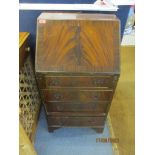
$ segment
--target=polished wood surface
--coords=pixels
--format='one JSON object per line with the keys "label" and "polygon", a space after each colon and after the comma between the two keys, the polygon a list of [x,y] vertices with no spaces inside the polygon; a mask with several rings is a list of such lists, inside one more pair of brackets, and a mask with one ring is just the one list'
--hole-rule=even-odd
{"label": "polished wood surface", "polygon": [[119,155],[134,155],[135,153],[135,48],[133,47],[121,47],[121,74],[116,90],[112,103],[110,110],[110,114],[111,122],[114,134],[116,138],[119,138],[119,143],[117,144],[118,146]]}
{"label": "polished wood surface", "polygon": [[74,112],[103,112],[105,113],[107,108],[107,104],[108,105],[110,101],[109,102],[105,102],[101,101],[102,102],[86,102],[88,103],[84,102],[45,102],[45,104],[44,104],[46,108],[47,112],[48,113],[49,113],[53,111],[54,112],[69,112],[67,111]]}
{"label": "polished wood surface", "polygon": [[47,116],[47,119],[49,126],[57,127],[70,126],[77,126],[82,127],[80,126],[89,127],[95,127],[93,126],[97,127],[102,128],[102,125],[105,120],[105,117],[76,117],[78,116],[74,117],[66,117],[68,116],[59,117]]}
{"label": "polished wood surface", "polygon": [[42,89],[48,89],[56,87],[98,87],[113,88],[117,83],[117,76],[85,76],[45,76],[41,78],[38,78],[39,87]]}
{"label": "polished wood surface", "polygon": [[55,89],[41,90],[42,95],[45,102],[48,101],[66,101],[77,102],[75,101],[84,102],[90,102],[95,101],[93,102],[104,101],[111,101],[113,95],[113,91],[112,89],[106,90],[90,90],[90,88],[88,89],[83,90],[71,89],[65,90],[67,89],[60,88],[62,89]]}
{"label": "polished wood surface", "polygon": [[19,35],[19,48],[22,46],[25,41],[29,36],[29,33],[27,32],[20,32]]}
{"label": "polished wood surface", "polygon": [[[104,127],[106,117],[109,110],[117,82],[119,78],[119,48],[120,44],[119,40],[120,36],[119,27],[119,21],[115,15],[70,13],[71,14],[65,13],[61,14],[57,13],[43,13],[38,17],[37,24],[37,37],[35,66],[38,84],[46,112],[49,132],[59,127],[63,126],[68,127],[74,127],[78,126],[94,128],[97,132],[102,132]],[[65,122],[59,123],[62,120],[65,118]]]}
{"label": "polished wood surface", "polygon": [[119,20],[113,15],[108,15],[108,16],[101,14],[91,15],[93,14],[72,14],[64,13],[63,15],[56,13],[51,14],[49,13],[43,13],[38,17],[37,28],[36,62],[36,72],[45,71],[54,72],[52,71],[67,72],[114,72],[119,73]]}
{"label": "polished wood surface", "polygon": [[93,117],[91,116],[97,117],[95,116],[103,117],[107,115],[107,113],[99,112],[96,111],[92,113],[93,112],[88,111],[90,112],[53,112],[47,113],[47,112],[46,108],[45,108],[47,116],[50,115],[51,116],[55,116],[53,117],[58,116],[58,117],[61,116],[69,116],[67,117],[73,116],[86,117],[84,116],[89,117],[87,116]]}
{"label": "polished wood surface", "polygon": [[28,32],[20,32],[19,35],[19,66],[20,70],[22,66],[23,66],[27,56],[28,56],[29,52],[29,48],[27,40],[28,40],[29,34]]}

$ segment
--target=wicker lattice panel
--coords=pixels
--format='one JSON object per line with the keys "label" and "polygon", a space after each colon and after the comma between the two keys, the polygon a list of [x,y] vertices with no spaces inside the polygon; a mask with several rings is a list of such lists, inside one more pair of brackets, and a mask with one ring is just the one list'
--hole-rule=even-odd
{"label": "wicker lattice panel", "polygon": [[30,138],[32,133],[34,123],[37,123],[35,122],[37,119],[40,107],[41,102],[39,94],[36,83],[34,71],[34,68],[32,64],[31,57],[29,56],[26,60],[24,65],[22,69],[20,70],[19,79],[19,86],[20,84],[19,93],[19,98],[20,116],[20,121],[22,124],[25,131]]}

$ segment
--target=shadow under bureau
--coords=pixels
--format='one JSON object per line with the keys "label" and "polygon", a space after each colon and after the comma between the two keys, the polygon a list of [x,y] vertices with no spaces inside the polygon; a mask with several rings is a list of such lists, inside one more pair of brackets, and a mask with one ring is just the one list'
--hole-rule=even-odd
{"label": "shadow under bureau", "polygon": [[119,21],[115,15],[97,14],[73,13],[42,13],[37,20],[37,34],[36,45],[35,68],[38,85],[42,99],[45,108],[49,132],[61,127],[88,127],[93,128],[98,132],[103,132],[105,122],[120,74],[119,63],[120,33]]}

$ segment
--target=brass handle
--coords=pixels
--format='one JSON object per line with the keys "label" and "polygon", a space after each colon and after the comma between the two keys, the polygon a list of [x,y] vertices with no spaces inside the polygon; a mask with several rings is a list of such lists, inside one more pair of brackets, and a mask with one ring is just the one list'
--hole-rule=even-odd
{"label": "brass handle", "polygon": [[59,83],[60,83],[58,79],[53,79],[50,83],[50,85],[55,86],[59,85]]}
{"label": "brass handle", "polygon": [[58,105],[57,108],[57,110],[61,111],[65,108],[61,105]]}
{"label": "brass handle", "polygon": [[54,97],[56,100],[60,100],[62,98],[62,94],[58,93],[56,93],[55,92]]}
{"label": "brass handle", "polygon": [[66,121],[68,118],[69,117],[65,117],[61,119],[60,118],[59,123],[61,125],[65,125]]}
{"label": "brass handle", "polygon": [[106,113],[103,113],[103,116],[106,116]]}
{"label": "brass handle", "polygon": [[118,76],[114,76],[113,81],[113,83],[116,83],[118,80]]}
{"label": "brass handle", "polygon": [[95,94],[94,93],[93,98],[95,101],[99,99],[99,94]]}
{"label": "brass handle", "polygon": [[104,84],[105,80],[103,79],[95,79],[94,82],[95,86],[96,85]]}
{"label": "brass handle", "polygon": [[26,52],[30,52],[31,48],[30,50],[30,47],[26,47],[25,50]]}
{"label": "brass handle", "polygon": [[65,123],[64,119],[59,119],[59,125],[62,125],[60,126],[64,125],[64,121]]}

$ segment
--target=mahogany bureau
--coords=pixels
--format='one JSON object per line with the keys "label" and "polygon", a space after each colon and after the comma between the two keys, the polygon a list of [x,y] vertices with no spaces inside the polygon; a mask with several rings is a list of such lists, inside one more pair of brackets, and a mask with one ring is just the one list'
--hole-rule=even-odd
{"label": "mahogany bureau", "polygon": [[74,13],[42,13],[37,20],[36,56],[35,59],[35,67],[38,85],[45,108],[49,132],[61,127],[87,127],[94,128],[98,133],[103,131],[105,122],[110,106],[115,90],[120,73],[119,65],[120,27],[120,23],[115,15]]}

